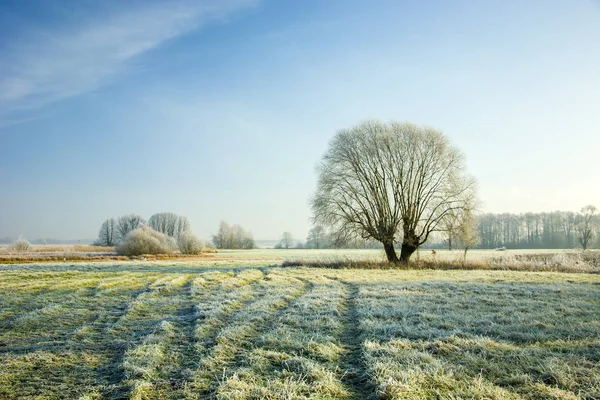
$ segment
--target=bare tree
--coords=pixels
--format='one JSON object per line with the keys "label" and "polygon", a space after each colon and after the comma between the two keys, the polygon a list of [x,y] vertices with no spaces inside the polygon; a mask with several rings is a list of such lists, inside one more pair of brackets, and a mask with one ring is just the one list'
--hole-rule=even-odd
{"label": "bare tree", "polygon": [[98,238],[94,243],[94,245],[101,246],[108,246],[106,247],[115,246],[117,243],[118,236],[117,229],[117,221],[113,218],[109,218],[103,222],[99,231]]}
{"label": "bare tree", "polygon": [[584,251],[588,249],[589,244],[594,236],[594,228],[593,223],[595,216],[597,212],[597,208],[592,205],[587,205],[581,209],[581,221],[579,225],[579,241]]}
{"label": "bare tree", "polygon": [[327,247],[327,234],[324,228],[320,225],[316,225],[309,231],[307,239],[306,248],[313,248],[318,249]]}
{"label": "bare tree", "polygon": [[[317,190],[312,202],[315,222],[331,227],[338,237],[351,237],[376,240],[382,243],[388,260],[392,262],[408,262],[414,251],[428,239],[431,233],[442,230],[440,223],[449,212],[472,208],[475,197],[475,180],[466,174],[462,153],[451,145],[443,133],[435,130],[407,123],[395,123],[387,124],[377,121],[367,121],[347,130],[339,131],[331,141],[318,169],[319,176]],[[394,244],[401,239],[400,259],[396,253]]]}
{"label": "bare tree", "polygon": [[288,249],[293,246],[293,237],[291,233],[286,231],[287,232],[283,232],[280,242],[282,248]]}
{"label": "bare tree", "polygon": [[464,250],[464,255],[463,260],[466,261],[467,255],[468,250],[476,246],[480,243],[480,239],[477,221],[471,210],[467,210],[466,212],[462,213],[457,227],[456,232],[458,239],[462,242]]}
{"label": "bare tree", "polygon": [[212,236],[213,242],[218,249],[251,249],[255,247],[255,243],[251,232],[246,230],[239,225],[230,225],[223,221],[220,222],[218,233]]}
{"label": "bare tree", "polygon": [[186,216],[180,216],[173,213],[168,212],[164,213],[157,213],[151,216],[148,222],[149,226],[156,231],[171,237],[178,238],[183,233],[191,229],[189,221]]}
{"label": "bare tree", "polygon": [[137,214],[128,214],[118,218],[116,222],[116,230],[115,243],[125,239],[126,236],[131,232],[145,224],[146,222],[143,217]]}
{"label": "bare tree", "polygon": [[217,249],[220,249],[227,248],[228,243],[227,242],[227,238],[230,228],[226,221],[221,221],[219,227],[218,233],[212,236],[212,240]]}
{"label": "bare tree", "polygon": [[441,232],[444,239],[448,246],[448,250],[451,251],[454,239],[456,239],[458,235],[458,230],[460,227],[460,220],[463,213],[460,212],[460,210],[453,210],[448,212],[445,217],[441,221]]}

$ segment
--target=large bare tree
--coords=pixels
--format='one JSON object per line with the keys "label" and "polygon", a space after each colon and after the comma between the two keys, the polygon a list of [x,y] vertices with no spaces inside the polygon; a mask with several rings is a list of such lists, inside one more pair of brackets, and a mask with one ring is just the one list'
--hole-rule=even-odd
{"label": "large bare tree", "polygon": [[[437,130],[408,123],[368,121],[346,130],[341,130],[333,137],[318,169],[318,184],[316,193],[312,200],[315,222],[331,227],[337,237],[374,239],[382,243],[388,260],[392,262],[407,262],[416,249],[428,239],[431,233],[441,230],[440,223],[448,213],[472,208],[475,202],[475,180],[466,174],[462,153],[451,145],[444,134]],[[399,259],[393,245],[401,241],[401,251]]]}

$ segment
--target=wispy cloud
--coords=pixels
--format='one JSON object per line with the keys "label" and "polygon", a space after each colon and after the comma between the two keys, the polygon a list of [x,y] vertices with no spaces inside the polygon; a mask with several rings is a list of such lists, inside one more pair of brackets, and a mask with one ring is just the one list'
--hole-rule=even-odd
{"label": "wispy cloud", "polygon": [[0,126],[23,119],[23,111],[35,109],[94,90],[112,81],[121,75],[135,58],[158,47],[168,41],[212,22],[225,20],[235,12],[255,4],[257,0],[185,0],[181,1],[166,1],[158,3],[141,2],[135,7],[125,7],[119,1],[119,7],[100,19],[78,22],[79,27],[58,31],[44,32],[35,39],[13,43],[12,48],[2,55],[5,61],[0,68]]}

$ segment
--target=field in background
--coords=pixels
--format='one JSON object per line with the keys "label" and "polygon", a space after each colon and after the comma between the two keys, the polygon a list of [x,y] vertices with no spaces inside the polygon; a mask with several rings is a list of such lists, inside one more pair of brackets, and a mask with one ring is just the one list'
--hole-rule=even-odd
{"label": "field in background", "polygon": [[[382,249],[267,249],[255,249],[251,250],[220,250],[214,253],[205,253],[199,256],[185,256],[178,254],[163,256],[155,256],[156,259],[189,260],[196,262],[204,262],[211,265],[218,264],[233,264],[245,265],[257,263],[264,265],[280,264],[285,261],[316,261],[329,262],[352,261],[372,261],[379,262],[385,260],[385,255]],[[35,261],[100,261],[104,260],[113,261],[128,261],[129,257],[117,256],[112,247],[103,247],[79,245],[32,245],[31,249],[25,252],[11,251],[8,245],[0,245],[0,262],[18,261],[22,262]],[[468,261],[477,263],[504,260],[508,262],[525,259],[529,256],[534,255],[549,259],[556,256],[558,260],[565,255],[581,255],[583,251],[572,249],[529,249],[500,251],[492,250],[469,250],[467,257]],[[435,256],[431,250],[419,250],[413,255],[412,260],[447,262],[457,262],[463,260],[463,250],[436,250]],[[153,256],[135,257],[134,260],[153,259]],[[600,255],[600,250],[591,250],[587,253]]]}
{"label": "field in background", "polygon": [[93,399],[106,398],[158,399],[203,398],[236,399],[427,399],[431,398],[528,399],[579,399],[600,397],[600,276],[593,274],[540,273],[495,271],[381,271],[286,268],[215,268],[187,263],[117,264],[80,264],[0,265],[0,399],[57,398]]}
{"label": "field in background", "polygon": [[[219,250],[216,256],[217,258],[242,260],[247,259],[291,260],[332,261],[386,261],[383,249],[286,249],[255,249],[253,250]],[[502,251],[492,250],[470,250],[467,254],[467,261],[484,262],[494,259],[510,259],[515,257],[534,254],[545,255],[582,254],[582,250],[566,249],[519,249]],[[435,249],[435,256],[429,248],[415,252],[411,260],[461,261],[464,254],[462,250],[443,250]],[[589,250],[593,253],[600,253],[600,250]]]}

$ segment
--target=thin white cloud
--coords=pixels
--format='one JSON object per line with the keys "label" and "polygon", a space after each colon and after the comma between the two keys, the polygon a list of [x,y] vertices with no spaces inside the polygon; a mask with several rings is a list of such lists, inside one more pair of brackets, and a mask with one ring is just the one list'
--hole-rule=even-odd
{"label": "thin white cloud", "polygon": [[12,50],[2,55],[5,61],[0,69],[0,125],[11,123],[3,119],[26,110],[35,109],[94,90],[110,82],[122,74],[134,59],[170,40],[215,21],[223,21],[235,12],[255,4],[256,0],[215,0],[203,1],[186,0],[155,3],[149,6],[138,3],[138,7],[125,9],[121,7],[100,20],[88,21],[80,27],[54,32],[45,32],[35,40],[13,43]]}

